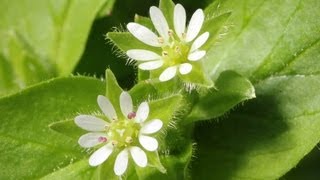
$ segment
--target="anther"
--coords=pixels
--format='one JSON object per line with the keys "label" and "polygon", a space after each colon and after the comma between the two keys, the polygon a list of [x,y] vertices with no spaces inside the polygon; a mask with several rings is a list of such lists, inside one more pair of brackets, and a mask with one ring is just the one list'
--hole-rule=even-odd
{"label": "anther", "polygon": [[173,30],[170,29],[168,32],[168,35],[171,37],[173,37],[174,33]]}
{"label": "anther", "polygon": [[180,48],[181,47],[177,46],[176,45],[175,50],[178,54],[179,53],[181,52]]}
{"label": "anther", "polygon": [[98,138],[98,142],[106,142],[107,140],[107,138],[106,137],[102,137],[102,136]]}
{"label": "anther", "polygon": [[114,140],[113,142],[112,140],[112,145],[115,146],[119,143],[118,142]]}
{"label": "anther", "polygon": [[162,51],[162,56],[168,56],[168,52],[166,51]]}
{"label": "anther", "polygon": [[182,33],[182,38],[185,39],[186,37],[186,33]]}
{"label": "anther", "polygon": [[104,127],[105,131],[107,131],[111,128],[110,127],[109,125],[105,125]]}
{"label": "anther", "polygon": [[158,37],[158,41],[161,45],[162,44],[164,43],[164,39],[162,37]]}
{"label": "anther", "polygon": [[125,142],[129,144],[133,142],[133,141],[132,137],[128,136],[127,138],[126,136]]}
{"label": "anther", "polygon": [[127,116],[128,119],[132,119],[136,117],[136,113],[134,112],[130,112]]}

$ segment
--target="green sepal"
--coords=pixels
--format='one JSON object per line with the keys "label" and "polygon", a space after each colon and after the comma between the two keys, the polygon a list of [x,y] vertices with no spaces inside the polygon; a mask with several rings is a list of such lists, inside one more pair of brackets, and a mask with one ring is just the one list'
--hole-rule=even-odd
{"label": "green sepal", "polygon": [[121,93],[123,92],[122,88],[119,85],[116,78],[110,69],[107,69],[105,74],[106,76],[106,97],[109,99],[113,106],[115,110],[118,117],[119,118],[120,118],[119,116],[123,117],[121,118],[126,118],[121,111],[119,98]]}
{"label": "green sepal", "polygon": [[151,30],[155,29],[154,28],[154,26],[150,18],[138,15],[137,13],[134,18],[134,21],[139,24],[144,26]]}
{"label": "green sepal", "polygon": [[174,9],[175,5],[172,0],[160,0],[159,4],[159,8],[163,13],[163,14],[165,17],[169,26],[173,28],[174,26],[173,20],[174,14]]}
{"label": "green sepal", "polygon": [[189,84],[192,86],[199,87],[197,86],[209,88],[215,85],[205,72],[205,70],[203,66],[203,64],[200,60],[200,62],[192,62],[192,71],[188,74],[184,75],[180,74],[178,75],[184,83]]}
{"label": "green sepal", "polygon": [[125,52],[131,49],[143,49],[148,50],[161,54],[161,48],[158,48],[147,45],[135,38],[131,33],[127,32],[111,32],[107,33],[107,38],[113,42],[121,51]]}
{"label": "green sepal", "polygon": [[[211,18],[208,20],[204,22],[201,32],[198,34],[200,35],[205,32],[209,32],[210,33],[209,37],[207,41],[200,49],[207,50],[215,46],[214,45],[222,38],[218,35],[224,30],[225,31],[227,31],[223,29],[225,25],[231,14],[232,13],[228,12],[213,18]],[[224,31],[223,33],[225,33]]]}

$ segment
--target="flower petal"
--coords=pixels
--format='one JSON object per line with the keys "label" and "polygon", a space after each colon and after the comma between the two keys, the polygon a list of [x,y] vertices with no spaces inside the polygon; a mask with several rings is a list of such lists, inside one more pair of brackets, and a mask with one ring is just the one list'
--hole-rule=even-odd
{"label": "flower petal", "polygon": [[114,171],[116,175],[120,176],[126,171],[128,164],[128,149],[125,149],[121,151],[118,155],[116,159],[114,167]]}
{"label": "flower petal", "polygon": [[189,63],[184,63],[180,65],[179,68],[179,72],[183,75],[190,73],[192,69],[192,65]]}
{"label": "flower petal", "polygon": [[174,9],[174,25],[175,31],[179,38],[182,39],[183,37],[183,33],[185,33],[186,23],[186,12],[184,8],[181,4],[176,4],[175,8]]}
{"label": "flower petal", "polygon": [[139,141],[140,143],[146,150],[151,151],[155,151],[158,147],[158,142],[155,138],[148,136],[140,135],[139,137]]}
{"label": "flower petal", "polygon": [[136,115],[136,121],[140,123],[145,121],[147,118],[149,114],[149,106],[147,102],[143,102],[139,105]]}
{"label": "flower petal", "polygon": [[85,130],[90,131],[101,131],[105,130],[105,126],[110,124],[101,119],[94,116],[88,115],[80,115],[76,117],[75,118],[75,124]]}
{"label": "flower petal", "polygon": [[109,119],[110,120],[117,119],[117,116],[114,108],[110,101],[105,97],[101,95],[99,95],[97,101],[99,106],[102,111]]}
{"label": "flower petal", "polygon": [[140,61],[144,61],[157,60],[161,58],[162,57],[157,54],[153,52],[148,50],[138,49],[131,49],[126,52],[127,56],[135,60]]}
{"label": "flower petal", "polygon": [[202,50],[201,51],[197,51],[193,52],[192,53],[188,55],[188,60],[193,61],[197,61],[204,57],[206,55],[206,51]]}
{"label": "flower petal", "polygon": [[190,52],[193,52],[198,49],[208,40],[209,36],[209,32],[206,32],[204,33],[197,38],[193,43],[191,47]]}
{"label": "flower petal", "polygon": [[167,41],[169,40],[169,36],[168,31],[169,33],[169,27],[167,22],[161,10],[158,8],[154,6],[152,6],[149,11],[151,20],[152,20],[154,26],[158,32],[161,37],[164,38],[165,41]]}
{"label": "flower petal", "polygon": [[97,145],[103,143],[103,141],[100,141],[99,138],[104,137],[102,138],[107,138],[107,135],[104,133],[88,133],[83,135],[79,138],[78,142],[80,145],[81,146],[85,148],[89,148]]}
{"label": "flower petal", "polygon": [[173,67],[169,67],[162,72],[159,78],[159,80],[163,82],[166,81],[167,81],[173,78],[176,74],[177,68],[176,66],[171,66]]}
{"label": "flower petal", "polygon": [[125,91],[120,94],[120,107],[122,112],[125,117],[127,117],[129,113],[132,113],[133,111],[133,106],[132,99],[129,93]]}
{"label": "flower petal", "polygon": [[156,47],[160,47],[161,45],[158,40],[158,36],[150,30],[144,26],[141,25],[136,23],[128,23],[127,26],[127,28],[131,34],[139,40],[148,45]]}
{"label": "flower petal", "polygon": [[108,158],[111,154],[113,150],[113,147],[111,143],[108,144],[103,146],[96,151],[90,156],[89,160],[89,164],[92,166],[97,166],[101,164],[106,160],[108,159]]}
{"label": "flower petal", "polygon": [[148,159],[147,161],[147,158],[146,153],[140,148],[136,146],[134,146],[130,148],[130,152],[134,161],[138,166],[142,167],[146,167]]}
{"label": "flower petal", "polygon": [[189,23],[188,28],[186,35],[186,41],[189,42],[191,41],[197,36],[201,29],[204,21],[204,14],[202,10],[201,9],[197,9],[199,10],[196,10],[194,14],[193,14]]}
{"label": "flower petal", "polygon": [[138,67],[143,70],[152,70],[157,69],[163,65],[163,60],[156,60],[158,61],[153,61],[140,64],[139,65]]}
{"label": "flower petal", "polygon": [[162,128],[163,124],[163,122],[159,119],[155,119],[150,121],[149,121],[144,124],[140,131],[140,133],[145,134],[150,134],[154,133],[158,131]]}

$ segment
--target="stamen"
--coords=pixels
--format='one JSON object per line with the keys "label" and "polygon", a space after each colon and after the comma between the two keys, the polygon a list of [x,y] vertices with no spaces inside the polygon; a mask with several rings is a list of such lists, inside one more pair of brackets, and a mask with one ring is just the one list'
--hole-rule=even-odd
{"label": "stamen", "polygon": [[113,142],[112,140],[112,145],[115,146],[119,143],[118,142],[114,140]]}
{"label": "stamen", "polygon": [[162,51],[162,56],[168,56],[168,52],[166,51]]}
{"label": "stamen", "polygon": [[168,32],[169,36],[173,38],[174,33],[173,30],[170,29]]}
{"label": "stamen", "polygon": [[129,136],[127,137],[126,138],[125,142],[129,144],[133,142],[133,138]]}
{"label": "stamen", "polygon": [[185,39],[186,37],[186,33],[182,33],[182,38]]}
{"label": "stamen", "polygon": [[104,129],[106,130],[104,131],[109,131],[110,127],[109,125],[105,125]]}
{"label": "stamen", "polygon": [[134,112],[130,112],[127,116],[128,119],[132,119],[136,117],[136,113]]}
{"label": "stamen", "polygon": [[176,52],[179,53],[181,52],[181,50],[179,46],[176,46],[175,49]]}
{"label": "stamen", "polygon": [[162,44],[164,43],[164,39],[162,37],[158,37],[158,41],[161,45]]}
{"label": "stamen", "polygon": [[102,136],[98,138],[98,142],[106,142],[107,140],[107,138],[106,137],[102,137]]}

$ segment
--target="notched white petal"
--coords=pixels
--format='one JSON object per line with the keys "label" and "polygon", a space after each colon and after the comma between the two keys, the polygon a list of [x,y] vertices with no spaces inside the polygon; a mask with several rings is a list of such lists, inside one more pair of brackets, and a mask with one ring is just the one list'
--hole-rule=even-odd
{"label": "notched white petal", "polygon": [[88,133],[83,135],[79,138],[78,142],[82,147],[87,148],[93,147],[99,144],[103,143],[103,141],[101,141],[101,138],[107,138],[107,135],[104,133]]}
{"label": "notched white petal", "polygon": [[105,97],[101,95],[99,95],[97,101],[99,106],[102,111],[109,119],[110,120],[117,119],[116,111],[115,110],[113,106],[109,100]]}
{"label": "notched white petal", "polygon": [[204,21],[204,14],[202,10],[201,9],[197,9],[199,10],[196,10],[194,14],[193,14],[189,23],[186,35],[186,41],[189,42],[191,41],[197,36],[201,29]]}
{"label": "notched white petal", "polygon": [[132,113],[133,111],[133,106],[132,99],[129,93],[127,92],[122,92],[120,95],[120,107],[123,114],[125,118],[126,117],[127,117],[129,113]]}
{"label": "notched white petal", "polygon": [[126,52],[127,56],[135,60],[140,61],[144,61],[157,60],[161,58],[162,57],[157,54],[153,52],[148,50],[138,49],[131,49]]}
{"label": "notched white petal", "polygon": [[148,162],[147,158],[146,153],[140,148],[136,146],[130,148],[130,152],[134,161],[138,166],[142,167],[146,167],[147,165],[147,160]]}
{"label": "notched white petal", "polygon": [[174,25],[175,31],[179,38],[182,39],[183,37],[183,33],[185,33],[186,21],[186,12],[184,8],[181,4],[176,4],[175,8],[174,9]]}
{"label": "notched white petal", "polygon": [[148,136],[140,135],[139,137],[139,141],[142,146],[147,150],[149,151],[153,151],[157,150],[158,146],[158,142],[155,138]]}
{"label": "notched white petal", "polygon": [[139,64],[139,65],[138,67],[143,70],[152,70],[160,68],[163,64],[163,60],[155,60],[157,61],[153,61]]}
{"label": "notched white petal", "polygon": [[139,40],[148,45],[156,47],[160,47],[161,45],[158,41],[158,36],[150,30],[144,26],[141,25],[136,23],[128,23],[127,26],[127,28],[131,34]]}
{"label": "notched white petal", "polygon": [[116,175],[120,176],[126,171],[128,164],[128,151],[129,150],[125,149],[121,151],[118,155],[116,159],[114,167],[114,171]]}
{"label": "notched white petal", "polygon": [[90,156],[89,160],[89,164],[92,166],[97,166],[101,164],[108,159],[108,158],[111,154],[113,150],[113,147],[111,143],[108,144],[104,146],[103,146],[96,151]]}
{"label": "notched white petal", "polygon": [[161,10],[158,8],[154,6],[152,6],[149,11],[150,15],[150,17],[154,26],[162,38],[164,38],[165,41],[168,41],[169,37],[168,31],[169,33],[169,27],[167,22]]}
{"label": "notched white petal", "polygon": [[159,119],[155,119],[150,121],[149,121],[144,124],[140,131],[143,134],[151,134],[157,132],[162,128],[163,124],[163,122]]}
{"label": "notched white petal", "polygon": [[75,124],[77,125],[83,129],[89,131],[102,131],[104,130],[106,125],[110,125],[107,122],[101,119],[94,116],[88,115],[80,115],[76,117],[75,118]]}
{"label": "notched white petal", "polygon": [[202,50],[201,51],[197,51],[193,52],[192,53],[188,55],[188,60],[193,61],[197,61],[204,57],[206,55],[206,51]]}
{"label": "notched white petal", "polygon": [[171,66],[173,67],[169,67],[162,72],[159,78],[159,80],[163,82],[166,81],[167,81],[173,78],[176,74],[177,68],[176,66]]}
{"label": "notched white petal", "polygon": [[207,40],[208,40],[209,36],[209,32],[206,32],[204,33],[197,38],[196,39],[193,43],[191,47],[190,52],[192,52],[200,48],[201,46],[202,48],[203,43],[204,45]]}
{"label": "notched white petal", "polygon": [[145,121],[147,118],[149,114],[149,106],[147,102],[143,102],[139,105],[136,115],[136,121],[140,123]]}
{"label": "notched white petal", "polygon": [[183,75],[190,73],[192,69],[192,65],[189,63],[184,63],[180,65],[179,68],[179,72]]}

